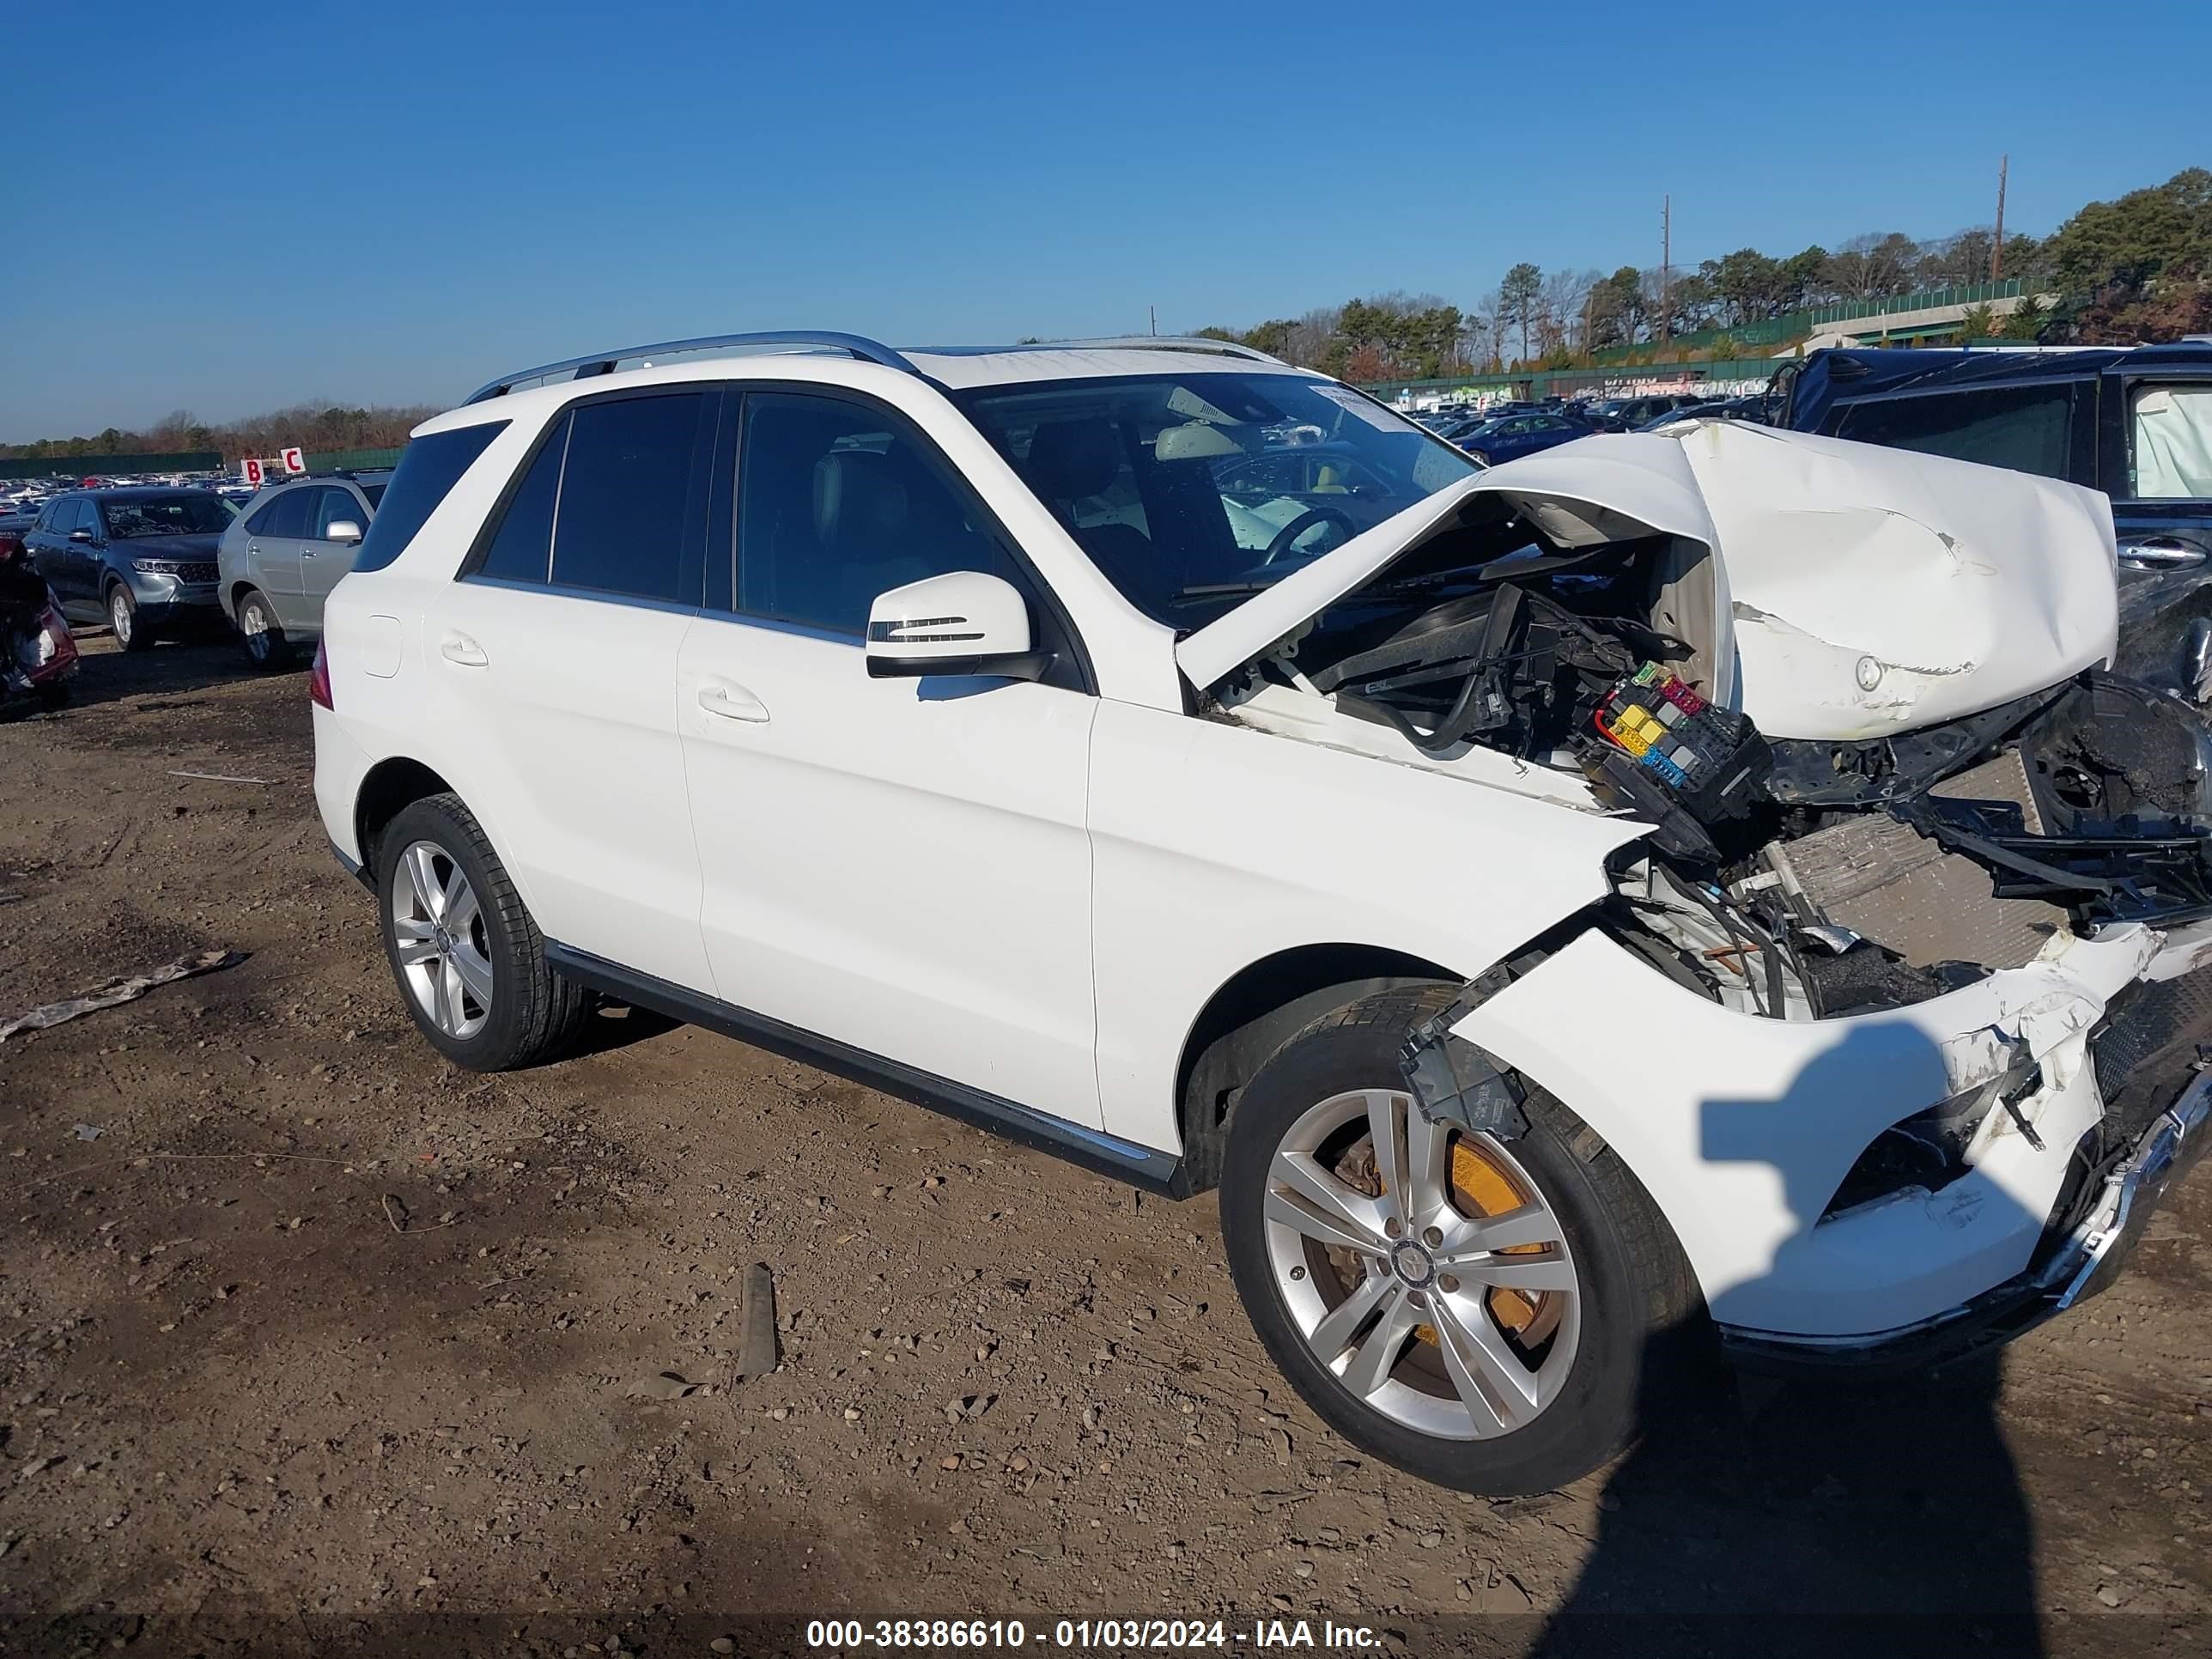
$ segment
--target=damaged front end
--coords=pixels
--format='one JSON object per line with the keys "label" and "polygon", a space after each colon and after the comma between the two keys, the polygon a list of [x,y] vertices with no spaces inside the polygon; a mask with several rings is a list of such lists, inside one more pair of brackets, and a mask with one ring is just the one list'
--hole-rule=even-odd
{"label": "damaged front end", "polygon": [[[1541,477],[1502,466],[1370,580],[1212,684],[1218,717],[1532,793],[1649,826],[1610,860],[1611,897],[1478,981],[1407,1046],[1407,1085],[1431,1115],[1501,1139],[1525,1132],[1523,1089],[1555,1093],[1624,1158],[1672,1219],[1725,1334],[1746,1355],[1919,1359],[2021,1328],[2100,1285],[2164,1185],[2205,1147],[2211,1086],[2197,1072],[2212,1027],[2212,739],[2197,709],[2112,673],[2110,528],[2054,487],[1967,467],[1986,514],[1815,500],[1786,510],[1699,473],[1706,515],[1651,494],[1633,503],[1565,492],[1573,447]],[[1792,569],[1760,537],[1813,519],[1835,558],[1840,523],[1861,527],[1864,556],[1905,592],[1953,606],[1957,660],[1911,650],[1911,628],[1858,605],[1831,625],[1850,571]],[[2026,526],[2046,538],[2033,558],[1987,539]],[[1940,468],[1910,481],[1923,495],[1954,483]]]}

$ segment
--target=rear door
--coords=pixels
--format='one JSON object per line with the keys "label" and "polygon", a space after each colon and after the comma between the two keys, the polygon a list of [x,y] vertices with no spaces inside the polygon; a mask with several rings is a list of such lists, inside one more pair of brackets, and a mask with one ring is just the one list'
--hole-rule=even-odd
{"label": "rear door", "polygon": [[469,743],[471,797],[482,794],[488,823],[548,939],[696,993],[712,992],[699,927],[701,879],[675,720],[678,647],[698,611],[705,492],[722,398],[717,388],[690,386],[584,399],[556,418],[522,465],[461,569],[425,611],[422,654],[432,678],[434,717]]}

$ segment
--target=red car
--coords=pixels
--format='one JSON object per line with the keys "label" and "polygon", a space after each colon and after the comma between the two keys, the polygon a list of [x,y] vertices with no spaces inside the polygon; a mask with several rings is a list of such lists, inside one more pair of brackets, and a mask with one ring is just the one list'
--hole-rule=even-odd
{"label": "red car", "polygon": [[56,708],[68,700],[69,684],[78,670],[79,651],[48,585],[33,568],[19,533],[0,531],[0,708],[26,697],[43,708]]}

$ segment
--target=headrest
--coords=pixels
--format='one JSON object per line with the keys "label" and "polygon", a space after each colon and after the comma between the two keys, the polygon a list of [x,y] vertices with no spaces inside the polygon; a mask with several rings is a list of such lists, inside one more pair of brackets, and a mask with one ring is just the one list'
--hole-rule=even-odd
{"label": "headrest", "polygon": [[813,509],[817,540],[824,547],[874,548],[885,556],[896,548],[908,514],[908,494],[887,457],[866,451],[836,451],[821,457],[813,468]]}
{"label": "headrest", "polygon": [[1110,486],[1119,470],[1119,441],[1112,424],[1102,418],[1082,418],[1040,424],[1033,434],[1026,470],[1033,487],[1049,501],[1067,501],[1097,495]]}

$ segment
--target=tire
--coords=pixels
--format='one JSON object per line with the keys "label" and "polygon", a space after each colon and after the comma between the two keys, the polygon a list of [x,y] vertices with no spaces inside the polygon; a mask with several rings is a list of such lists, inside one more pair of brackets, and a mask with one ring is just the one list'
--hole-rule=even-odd
{"label": "tire", "polygon": [[258,672],[271,672],[290,665],[295,652],[267,599],[255,589],[246,589],[237,602],[237,634],[248,661]]}
{"label": "tire", "polygon": [[[1229,1265],[1249,1316],[1275,1363],[1314,1411],[1352,1443],[1419,1477],[1466,1492],[1500,1497],[1550,1490],[1590,1474],[1629,1445],[1656,1395],[1677,1383],[1685,1356],[1705,1352],[1708,1329],[1698,1287],[1672,1231],[1617,1156],[1562,1104],[1534,1087],[1526,1091],[1529,1133],[1507,1142],[1431,1129],[1405,1091],[1397,1052],[1411,1028],[1449,1003],[1451,988],[1373,995],[1314,1023],[1279,1049],[1240,1095],[1228,1121],[1219,1201]],[[1315,1239],[1316,1218],[1340,1188],[1357,1202],[1317,1231],[1386,1246],[1355,1250]],[[1372,1158],[1377,1122],[1393,1127],[1394,1166],[1427,1168],[1431,1175],[1394,1182]],[[1511,1211],[1511,1230],[1493,1229],[1487,1252],[1474,1244],[1482,1219]],[[1394,1183],[1416,1194],[1410,1218],[1393,1205]]]}
{"label": "tire", "polygon": [[447,1058],[471,1071],[498,1072],[529,1066],[556,1058],[571,1044],[591,1009],[588,993],[550,969],[542,937],[480,826],[456,795],[445,793],[413,801],[393,818],[379,841],[377,890],[381,935],[400,994],[419,1030]]}
{"label": "tire", "polygon": [[110,623],[120,648],[128,653],[141,652],[150,648],[154,642],[152,630],[140,625],[139,609],[127,586],[119,581],[110,583],[106,594],[106,605]]}

